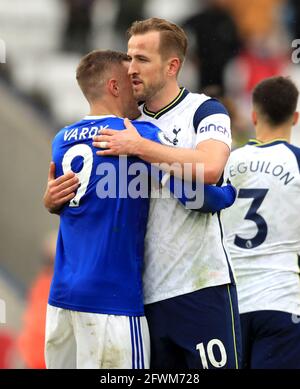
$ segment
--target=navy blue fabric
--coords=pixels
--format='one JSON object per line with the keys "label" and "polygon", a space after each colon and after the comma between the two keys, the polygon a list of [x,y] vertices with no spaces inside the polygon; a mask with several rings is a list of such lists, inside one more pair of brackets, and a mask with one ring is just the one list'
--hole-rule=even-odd
{"label": "navy blue fabric", "polygon": [[300,173],[300,148],[295,146],[288,143],[285,143],[286,147],[288,147],[294,154],[296,158],[298,163],[299,171]]}
{"label": "navy blue fabric", "polygon": [[[145,305],[145,312],[149,326],[151,345],[151,368],[180,369],[192,368],[203,369],[203,363],[196,345],[203,344],[208,369],[219,368],[211,364],[207,351],[208,342],[216,340],[221,341],[226,351],[227,361],[221,368],[236,369],[241,365],[241,338],[236,289],[234,285],[222,285],[214,287],[205,288],[192,293],[186,294],[151,304]],[[221,357],[218,346],[214,346],[213,351],[216,361],[220,361]]]}
{"label": "navy blue fabric", "polygon": [[195,130],[196,133],[198,128],[198,127],[202,120],[211,115],[218,114],[224,114],[229,116],[228,112],[224,106],[217,100],[212,98],[206,101],[202,104],[199,106],[194,115],[193,121],[193,125]]}
{"label": "navy blue fabric", "polygon": [[241,323],[243,351],[243,357],[242,368],[247,369],[300,369],[300,323],[299,316],[294,315],[294,321],[291,313],[278,311],[266,310],[246,313],[240,315]]}

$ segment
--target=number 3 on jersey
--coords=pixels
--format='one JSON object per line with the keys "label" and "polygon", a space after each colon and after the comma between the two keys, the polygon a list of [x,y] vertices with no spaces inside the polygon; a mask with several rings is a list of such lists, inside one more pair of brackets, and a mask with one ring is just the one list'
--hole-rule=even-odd
{"label": "number 3 on jersey", "polygon": [[268,189],[240,189],[239,191],[238,198],[248,199],[249,198],[254,198],[249,209],[245,216],[245,219],[253,221],[256,225],[258,230],[256,235],[253,238],[245,239],[237,235],[235,237],[234,244],[239,247],[245,249],[252,249],[261,245],[266,239],[268,231],[268,227],[266,222],[264,218],[257,212],[263,201],[267,195]]}
{"label": "number 3 on jersey", "polygon": [[72,207],[77,207],[80,205],[80,201],[82,197],[86,192],[87,188],[90,178],[92,169],[93,161],[93,154],[92,149],[87,145],[83,144],[79,144],[70,148],[65,154],[62,161],[62,166],[64,174],[72,170],[71,164],[73,160],[77,157],[83,157],[83,166],[81,170],[76,174],[79,180],[80,184],[75,197],[71,200],[69,206]]}

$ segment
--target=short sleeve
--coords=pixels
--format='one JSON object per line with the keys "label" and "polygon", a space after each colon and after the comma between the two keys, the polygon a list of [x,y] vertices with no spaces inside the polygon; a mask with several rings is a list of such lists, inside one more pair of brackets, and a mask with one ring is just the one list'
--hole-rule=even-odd
{"label": "short sleeve", "polygon": [[297,161],[298,168],[299,170],[299,174],[300,172],[300,148],[295,146],[288,143],[285,144],[288,149],[293,153]]}

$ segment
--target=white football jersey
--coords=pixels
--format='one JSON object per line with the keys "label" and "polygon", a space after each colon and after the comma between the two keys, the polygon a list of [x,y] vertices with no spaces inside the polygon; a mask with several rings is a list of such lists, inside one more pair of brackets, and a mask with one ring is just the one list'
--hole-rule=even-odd
{"label": "white football jersey", "polygon": [[239,308],[241,313],[260,310],[277,310],[300,314],[300,289],[298,259],[298,254],[300,250],[300,219],[299,215],[300,201],[300,149],[293,146],[283,140],[278,140],[264,144],[254,140],[231,154],[225,169],[225,175],[238,190],[238,196],[233,206],[223,212],[224,228],[236,275],[239,301]]}
{"label": "white football jersey", "polygon": [[[225,245],[220,217],[216,214],[203,214],[185,209],[177,200],[165,194],[167,198],[151,198],[148,223],[145,244],[144,271],[143,279],[144,285],[144,300],[147,304],[195,291],[206,287],[224,284],[231,282],[231,272],[229,255]],[[191,93],[183,88],[178,96],[167,107],[156,113],[152,113],[143,106],[141,120],[149,121],[161,128],[166,138],[176,147],[195,149],[200,142],[209,139],[214,139],[224,142],[230,149],[231,143],[230,120],[224,108],[219,102],[204,95]],[[164,187],[162,191],[168,191]]]}

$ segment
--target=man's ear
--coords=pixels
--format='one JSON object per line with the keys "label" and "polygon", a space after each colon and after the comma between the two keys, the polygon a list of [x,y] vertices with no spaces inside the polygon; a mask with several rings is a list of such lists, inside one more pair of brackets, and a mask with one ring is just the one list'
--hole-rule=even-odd
{"label": "man's ear", "polygon": [[299,116],[299,112],[295,112],[293,116],[293,126],[297,124],[298,122]]}
{"label": "man's ear", "polygon": [[256,111],[252,111],[252,112],[251,116],[253,125],[256,126],[257,124],[257,113]]}
{"label": "man's ear", "polygon": [[118,97],[120,92],[119,86],[117,80],[115,79],[109,79],[107,82],[107,86],[110,92],[113,96]]}
{"label": "man's ear", "polygon": [[167,75],[170,76],[176,76],[178,73],[181,65],[181,61],[176,57],[175,57],[168,60],[168,64]]}

